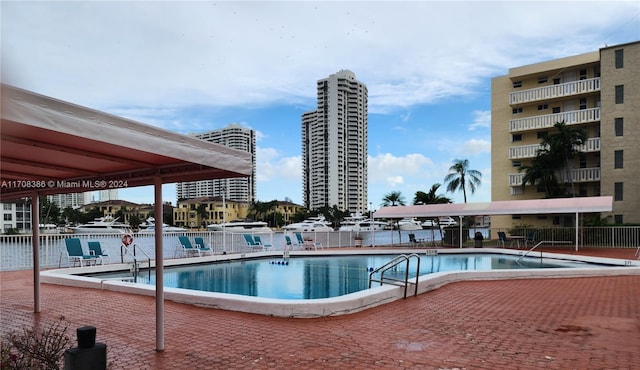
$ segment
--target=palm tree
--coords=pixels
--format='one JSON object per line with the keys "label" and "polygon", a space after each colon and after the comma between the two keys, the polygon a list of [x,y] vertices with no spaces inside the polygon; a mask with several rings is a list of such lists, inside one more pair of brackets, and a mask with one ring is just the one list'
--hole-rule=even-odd
{"label": "palm tree", "polygon": [[463,160],[457,159],[449,169],[449,174],[445,176],[445,181],[447,184],[447,192],[463,191],[464,203],[467,203],[467,196],[466,189],[468,188],[471,192],[471,194],[475,193],[476,188],[480,186],[482,174],[478,171],[469,169],[469,161],[466,159]]}
{"label": "palm tree", "polygon": [[[521,167],[520,172],[525,171],[522,185],[523,187],[528,183],[532,185],[539,185],[544,187],[546,198],[552,197],[565,196],[569,193],[573,196],[575,195],[571,173],[572,170],[570,161],[579,151],[579,146],[583,145],[587,138],[583,130],[566,127],[565,121],[557,122],[554,126],[559,132],[546,135],[541,142],[541,148],[537,151],[536,156],[533,160],[531,166],[525,166]],[[570,191],[565,188],[561,188],[558,174],[563,168],[565,172],[565,179],[564,184],[569,183],[571,187]]]}
{"label": "palm tree", "polygon": [[554,127],[559,131],[556,133],[546,135],[542,141],[542,146],[547,148],[550,155],[556,162],[560,168],[564,167],[565,173],[565,182],[570,183],[571,189],[571,196],[574,196],[575,194],[571,172],[572,169],[570,161],[575,155],[580,152],[579,147],[585,143],[587,139],[586,133],[581,129],[572,128],[568,127],[564,121],[554,123]]}
{"label": "palm tree", "polygon": [[437,191],[441,185],[440,183],[435,183],[437,184],[433,184],[428,193],[427,193],[421,191],[417,191],[414,198],[413,203],[414,205],[423,204],[443,204],[452,203],[451,199],[443,195],[437,194]]}
{"label": "palm tree", "polygon": [[405,206],[404,197],[399,191],[393,191],[390,193],[386,194],[382,200],[382,207],[397,206]]}

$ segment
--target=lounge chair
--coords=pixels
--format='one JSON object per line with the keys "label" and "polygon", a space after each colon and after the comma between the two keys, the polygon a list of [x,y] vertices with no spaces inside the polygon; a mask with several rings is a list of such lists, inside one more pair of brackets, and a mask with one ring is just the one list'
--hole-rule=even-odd
{"label": "lounge chair", "polygon": [[535,232],[529,232],[527,235],[526,239],[525,239],[524,243],[525,249],[528,245],[529,244],[535,244]]}
{"label": "lounge chair", "polygon": [[499,236],[498,243],[502,245],[503,249],[508,241],[510,243],[509,245],[510,247],[513,243],[513,241],[507,238],[506,233],[504,232],[498,232],[498,238]]}
{"label": "lounge chair", "polygon": [[91,255],[97,256],[101,258],[103,264],[105,259],[108,260],[110,259],[107,250],[102,248],[100,242],[98,241],[89,241],[88,243],[88,247]]}
{"label": "lounge chair", "polygon": [[193,246],[187,236],[178,236],[178,237],[180,244],[181,245],[177,246],[176,251],[180,248],[182,251],[183,255],[187,257],[191,255],[197,255],[198,257],[201,256],[201,250],[197,247]]}
{"label": "lounge chair", "polygon": [[252,235],[248,234],[243,234],[245,240],[247,245],[251,250],[252,251],[260,251],[264,250],[264,246],[261,244],[256,242]]}
{"label": "lounge chair", "polygon": [[415,234],[411,233],[408,234],[408,235],[410,243],[414,246],[420,246],[425,244],[425,240],[423,239],[416,239]]}
{"label": "lounge chair", "polygon": [[293,250],[297,245],[298,247],[298,243],[293,243],[291,238],[289,235],[285,235],[285,250]]}
{"label": "lounge chair", "polygon": [[319,242],[315,242],[311,239],[307,239],[305,240],[301,234],[302,233],[296,232],[295,235],[298,241],[298,245],[304,247],[304,249],[313,249],[317,250],[318,247],[323,248],[323,244]]}
{"label": "lounge chair", "polygon": [[102,264],[102,260],[101,257],[89,254],[85,254],[82,248],[81,242],[79,238],[67,238],[65,239],[67,258],[68,256],[69,265],[76,266],[76,262],[82,268],[86,262],[89,265],[98,263]]}
{"label": "lounge chair", "polygon": [[206,254],[213,255],[213,251],[212,248],[206,246],[204,240],[204,238],[200,237],[194,237],[194,241],[196,246],[196,248],[198,248],[202,254]]}
{"label": "lounge chair", "polygon": [[271,244],[267,244],[263,243],[259,235],[254,235],[254,237],[253,237],[255,242],[262,245],[264,249],[266,249],[272,247],[272,245]]}

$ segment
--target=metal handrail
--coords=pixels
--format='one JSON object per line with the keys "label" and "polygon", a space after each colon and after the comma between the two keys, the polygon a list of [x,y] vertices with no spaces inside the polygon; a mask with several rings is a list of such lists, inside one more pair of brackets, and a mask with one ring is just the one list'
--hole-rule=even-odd
{"label": "metal handrail", "polygon": [[523,258],[530,252],[532,251],[540,245],[544,243],[550,243],[561,244],[574,243],[571,241],[560,241],[544,240],[546,241],[541,241],[539,242],[530,249],[523,254],[523,255],[518,258],[516,262],[518,262]]}
{"label": "metal handrail", "polygon": [[[151,256],[143,249],[135,244],[133,244],[133,253],[130,252],[129,248],[124,245],[121,245],[121,262],[124,263],[124,254],[130,255],[133,259],[133,268],[132,272],[134,275],[134,279],[136,279],[139,271],[138,266],[138,261],[136,255],[136,251],[139,250],[147,257],[148,267],[148,275],[150,280],[151,270]],[[126,253],[123,253],[123,248],[126,249]]]}
{"label": "metal handrail", "polygon": [[[404,254],[395,257],[383,265],[370,272],[369,277],[369,288],[371,288],[373,280],[381,284],[386,283],[398,286],[404,286],[404,297],[406,300],[407,294],[407,290],[409,282],[409,276],[408,278],[409,271],[410,259],[413,257],[417,258],[417,265],[415,287],[414,295],[417,295],[418,289],[418,283],[420,267],[420,257],[414,253],[408,256]],[[385,272],[393,268],[403,262],[406,262],[405,271],[405,276],[403,280],[388,277],[384,277]],[[380,279],[374,279],[373,275],[380,272]]]}

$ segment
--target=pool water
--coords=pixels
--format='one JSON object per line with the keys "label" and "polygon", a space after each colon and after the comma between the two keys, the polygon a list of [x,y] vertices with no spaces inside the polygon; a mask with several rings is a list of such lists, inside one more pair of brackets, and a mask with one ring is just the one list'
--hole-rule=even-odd
{"label": "pool water", "polygon": [[[370,271],[383,265],[395,257],[395,255],[357,255],[351,256],[293,257],[287,260],[270,258],[165,268],[164,277],[165,287],[186,289],[279,299],[314,299],[335,297],[368,289]],[[477,254],[442,254],[434,256],[420,256],[420,275],[448,271],[490,270],[573,267],[589,267],[584,263],[527,257],[518,261],[518,256],[494,254]],[[155,284],[155,274],[153,270],[150,275],[142,271],[136,278],[136,283]],[[384,274],[388,277],[396,275],[404,279],[406,266],[404,262]],[[131,272],[125,272],[91,275],[92,277],[109,278],[130,278]],[[415,277],[417,264],[414,257],[409,266],[409,277]]]}

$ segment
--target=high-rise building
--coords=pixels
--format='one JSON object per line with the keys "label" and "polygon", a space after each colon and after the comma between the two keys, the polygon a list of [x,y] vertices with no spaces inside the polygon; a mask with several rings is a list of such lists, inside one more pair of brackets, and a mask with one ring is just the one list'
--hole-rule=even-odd
{"label": "high-rise building", "polygon": [[255,202],[256,186],[255,180],[256,174],[256,142],[255,131],[241,126],[237,124],[232,124],[224,128],[200,134],[193,134],[195,137],[231,148],[249,152],[252,156],[252,176],[244,178],[235,178],[195,181],[196,182],[185,182],[176,184],[176,195],[178,200],[202,197],[208,197],[223,196],[227,199],[238,201]]}
{"label": "high-rise building", "polygon": [[302,148],[303,198],[305,207],[311,210],[327,207],[337,206],[339,210],[367,213],[367,193],[368,95],[366,86],[357,80],[355,74],[348,70],[342,70],[326,78],[317,81],[317,109],[302,114]]}
{"label": "high-rise building", "polygon": [[[554,133],[554,123],[564,121],[568,128],[578,128],[587,134],[586,143],[579,148],[580,153],[569,162],[568,170],[556,174],[562,183],[570,184],[568,196],[613,196],[613,211],[600,217],[608,217],[608,223],[640,223],[640,112],[640,42],[605,47],[593,52],[510,69],[508,75],[497,77],[492,80],[492,201],[545,198],[546,194],[542,186],[528,184],[522,187],[525,172],[520,170],[524,166],[530,166],[539,149],[543,138],[547,133]],[[559,216],[539,214],[529,215],[493,216],[492,227],[511,227],[515,225],[571,225],[576,215]]]}

